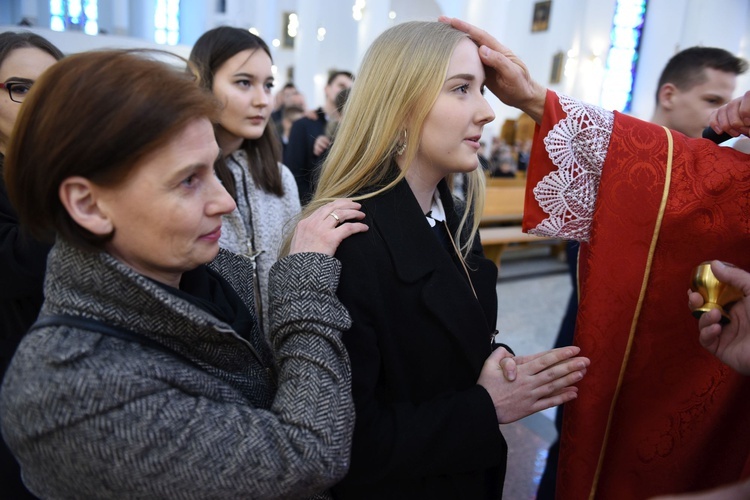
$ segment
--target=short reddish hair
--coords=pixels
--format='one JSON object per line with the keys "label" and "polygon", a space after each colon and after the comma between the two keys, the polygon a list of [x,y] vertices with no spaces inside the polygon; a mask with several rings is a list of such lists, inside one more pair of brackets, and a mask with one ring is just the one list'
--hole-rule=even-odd
{"label": "short reddish hair", "polygon": [[79,53],[63,59],[48,69],[34,85],[19,114],[5,160],[5,178],[10,198],[22,221],[38,237],[52,229],[61,237],[82,248],[99,248],[109,238],[95,235],[75,223],[61,203],[58,192],[62,181],[72,176],[81,176],[101,185],[116,186],[147,155],[164,146],[190,123],[199,118],[217,119],[218,107],[212,95],[200,87],[191,73],[156,59],[154,51],[110,50]]}

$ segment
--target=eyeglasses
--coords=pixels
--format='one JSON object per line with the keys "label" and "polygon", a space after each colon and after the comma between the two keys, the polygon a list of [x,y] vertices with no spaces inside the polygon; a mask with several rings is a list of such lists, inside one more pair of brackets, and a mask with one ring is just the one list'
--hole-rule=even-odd
{"label": "eyeglasses", "polygon": [[33,82],[7,82],[5,83],[0,83],[0,88],[6,88],[11,100],[17,103],[22,103],[32,86]]}

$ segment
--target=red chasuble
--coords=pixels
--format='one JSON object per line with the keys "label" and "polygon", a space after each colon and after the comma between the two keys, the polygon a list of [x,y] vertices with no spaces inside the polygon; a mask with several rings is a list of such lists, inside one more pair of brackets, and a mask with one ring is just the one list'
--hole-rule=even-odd
{"label": "red chasuble", "polygon": [[[523,228],[532,232],[584,238],[579,259],[580,302],[575,342],[592,361],[585,378],[579,385],[579,397],[565,407],[557,485],[557,499],[642,499],[658,494],[696,491],[736,481],[750,474],[750,377],[742,377],[699,345],[697,322],[686,306],[691,270],[704,260],[720,259],[750,270],[750,156],[702,139],[693,139],[620,113],[606,113],[610,121],[593,119],[584,111],[561,105],[564,98],[549,91],[541,127],[537,127],[529,167]],[[579,172],[565,181],[554,180],[565,157]],[[550,207],[562,203],[564,216],[550,216]],[[556,134],[570,139],[545,144],[545,137]],[[592,175],[590,165],[599,162],[600,172]]]}

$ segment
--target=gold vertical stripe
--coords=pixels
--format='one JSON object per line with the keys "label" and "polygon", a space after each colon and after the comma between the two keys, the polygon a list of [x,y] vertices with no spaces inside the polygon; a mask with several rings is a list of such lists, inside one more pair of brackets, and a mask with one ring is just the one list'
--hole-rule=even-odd
{"label": "gold vertical stripe", "polygon": [[628,363],[639,317],[642,307],[650,273],[654,253],[668,198],[671,181],[671,177],[673,150],[673,139],[670,130],[663,126],[667,134],[668,148],[668,154],[664,187],[660,206],[650,246],[638,301],[632,321],[625,353],[620,372],[616,389],[610,408],[603,445],[601,449],[589,499],[594,500],[608,443],[616,403],[618,399]]}
{"label": "gold vertical stripe", "polygon": [[[578,250],[576,253],[576,304],[581,304],[581,245],[579,242],[578,246]],[[565,259],[569,258],[566,254]],[[572,332],[575,333],[575,327]],[[578,305],[576,305],[576,309],[578,309]],[[564,250],[567,252],[567,248]]]}

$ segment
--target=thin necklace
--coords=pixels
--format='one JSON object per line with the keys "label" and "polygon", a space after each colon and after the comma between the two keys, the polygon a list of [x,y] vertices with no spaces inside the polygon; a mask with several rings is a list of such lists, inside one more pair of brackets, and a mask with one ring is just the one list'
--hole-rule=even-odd
{"label": "thin necklace", "polygon": [[450,230],[447,225],[446,221],[443,220],[444,227],[448,235],[454,250],[457,256],[466,275],[473,293],[476,299],[478,300],[478,297],[474,288],[473,283],[469,274],[462,255],[456,245]]}

